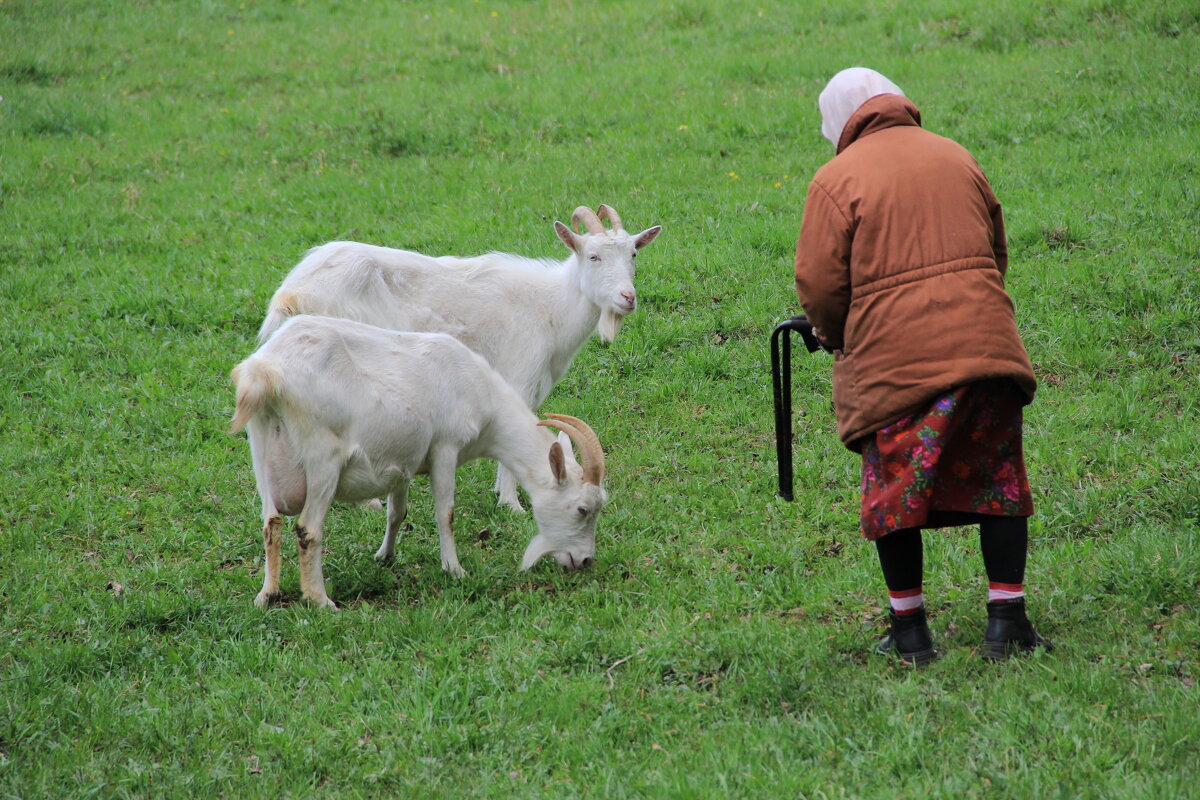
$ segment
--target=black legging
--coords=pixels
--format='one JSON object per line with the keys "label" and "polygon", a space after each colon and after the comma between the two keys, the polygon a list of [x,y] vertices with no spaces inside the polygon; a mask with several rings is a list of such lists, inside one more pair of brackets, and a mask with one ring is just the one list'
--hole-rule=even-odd
{"label": "black legging", "polygon": [[[980,520],[980,545],[985,568],[989,581],[1010,584],[1023,584],[1028,544],[1027,517],[985,517]],[[875,542],[887,588],[894,593],[921,587],[923,571],[923,551],[920,528],[908,528],[891,532]]]}

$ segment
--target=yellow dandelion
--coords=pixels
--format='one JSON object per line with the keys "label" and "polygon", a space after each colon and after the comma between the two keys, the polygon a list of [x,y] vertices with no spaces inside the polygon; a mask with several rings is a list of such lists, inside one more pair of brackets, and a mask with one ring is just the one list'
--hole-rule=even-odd
{"label": "yellow dandelion", "polygon": [[782,184],[780,183],[782,182],[775,182],[774,185],[775,188],[780,188]]}
{"label": "yellow dandelion", "polygon": [[499,13],[495,11],[492,11],[491,13],[491,17],[496,18],[499,16]]}
{"label": "yellow dandelion", "polygon": [[734,172],[732,171],[728,173],[729,177],[734,180],[738,180],[739,176]]}
{"label": "yellow dandelion", "polygon": [[684,124],[681,124],[678,129],[679,130],[681,131],[688,130],[688,125]]}

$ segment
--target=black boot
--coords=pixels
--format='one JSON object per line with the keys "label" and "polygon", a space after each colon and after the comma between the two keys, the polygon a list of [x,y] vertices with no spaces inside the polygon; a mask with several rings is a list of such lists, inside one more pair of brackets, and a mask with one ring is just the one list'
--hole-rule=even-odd
{"label": "black boot", "polygon": [[1044,648],[1047,652],[1053,649],[1051,644],[1036,632],[1027,617],[1024,597],[1015,599],[991,601],[987,603],[988,620],[984,640],[982,654],[983,658],[991,660],[1003,660],[1014,654],[1026,653],[1038,648]]}
{"label": "black boot", "polygon": [[890,613],[890,632],[878,645],[877,651],[881,653],[896,653],[904,663],[917,666],[925,665],[936,658],[938,654],[933,645],[924,607],[914,612],[906,614]]}

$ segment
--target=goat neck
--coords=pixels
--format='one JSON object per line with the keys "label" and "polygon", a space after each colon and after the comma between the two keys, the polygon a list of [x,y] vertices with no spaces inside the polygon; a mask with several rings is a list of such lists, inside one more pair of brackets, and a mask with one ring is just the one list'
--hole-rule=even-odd
{"label": "goat neck", "polygon": [[498,461],[511,471],[521,486],[532,495],[540,488],[549,488],[554,482],[548,463],[548,454],[556,437],[548,431],[538,427],[538,417],[522,405],[519,409],[515,407],[504,409],[504,413],[497,413],[487,426],[488,440],[482,454]]}

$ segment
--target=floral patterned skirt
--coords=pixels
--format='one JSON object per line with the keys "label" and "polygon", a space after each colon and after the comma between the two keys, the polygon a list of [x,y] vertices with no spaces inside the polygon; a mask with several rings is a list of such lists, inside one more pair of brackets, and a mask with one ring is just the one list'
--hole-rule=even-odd
{"label": "floral patterned skirt", "polygon": [[925,409],[908,415],[864,438],[862,450],[862,488],[861,527],[864,537],[872,541],[898,529],[943,527],[978,521],[979,515],[1030,516],[1034,510],[1024,463],[1022,444],[1023,399],[1015,385],[1003,378],[962,385],[938,397]]}

